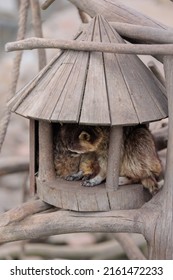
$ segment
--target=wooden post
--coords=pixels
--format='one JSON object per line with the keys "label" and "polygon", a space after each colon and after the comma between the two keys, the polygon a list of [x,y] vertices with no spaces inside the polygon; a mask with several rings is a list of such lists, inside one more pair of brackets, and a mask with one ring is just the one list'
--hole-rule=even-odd
{"label": "wooden post", "polygon": [[46,122],[44,121],[40,121],[39,124],[39,179],[43,181],[50,181],[54,179],[55,179],[55,172],[53,156],[53,144],[52,127],[51,123]]}
{"label": "wooden post", "polygon": [[30,187],[30,191],[31,195],[34,195],[36,190],[35,174],[36,170],[36,145],[35,140],[36,142],[35,133],[35,125],[36,121],[34,120],[30,120],[30,152],[30,156],[29,171]]}
{"label": "wooden post", "polygon": [[122,126],[115,126],[111,128],[110,135],[109,149],[108,158],[107,174],[106,185],[107,190],[116,190],[118,189],[119,179],[120,159],[121,155],[121,149],[123,133],[123,130]]}

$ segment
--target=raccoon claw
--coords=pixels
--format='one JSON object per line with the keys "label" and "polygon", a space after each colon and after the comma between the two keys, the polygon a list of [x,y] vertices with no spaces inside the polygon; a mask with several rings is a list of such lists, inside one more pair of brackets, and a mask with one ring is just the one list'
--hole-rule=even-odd
{"label": "raccoon claw", "polygon": [[82,179],[82,181],[89,181],[90,178],[91,180],[92,175],[90,174],[86,175],[84,175]]}
{"label": "raccoon claw", "polygon": [[65,179],[65,180],[70,181],[77,181],[81,179],[82,177],[82,171],[78,171],[80,172],[70,175],[66,176]]}
{"label": "raccoon claw", "polygon": [[88,187],[92,187],[96,185],[95,183],[89,180],[86,180],[82,182],[82,186]]}
{"label": "raccoon claw", "polygon": [[[152,181],[149,177],[147,180],[147,182],[150,182],[150,184],[143,184],[143,187],[148,190],[151,195],[153,196],[158,193],[158,192],[163,186],[164,182],[162,179],[160,182],[156,182]],[[144,183],[144,180],[143,181]],[[146,183],[146,180],[145,181]]]}

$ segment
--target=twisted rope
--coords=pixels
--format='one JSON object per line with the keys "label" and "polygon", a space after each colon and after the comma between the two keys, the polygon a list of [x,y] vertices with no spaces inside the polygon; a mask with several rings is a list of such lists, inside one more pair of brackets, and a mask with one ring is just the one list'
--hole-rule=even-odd
{"label": "twisted rope", "polygon": [[[19,16],[18,27],[17,40],[21,40],[24,39],[26,31],[27,19],[28,10],[29,6],[29,0],[20,0]],[[8,96],[7,101],[13,97],[16,91],[17,85],[18,80],[20,71],[20,67],[23,51],[20,51],[16,53],[13,63],[12,76],[12,77]],[[4,108],[3,107],[2,117],[0,121],[0,152],[2,147],[4,141],[8,126],[10,119],[11,113],[6,104]]]}

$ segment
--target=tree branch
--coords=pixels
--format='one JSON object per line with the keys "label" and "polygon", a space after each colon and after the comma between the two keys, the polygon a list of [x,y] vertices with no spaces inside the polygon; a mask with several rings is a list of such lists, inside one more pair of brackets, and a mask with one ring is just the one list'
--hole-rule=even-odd
{"label": "tree branch", "polygon": [[117,211],[85,213],[59,210],[59,211],[37,214],[30,216],[26,215],[31,214],[38,212],[41,208],[45,210],[51,206],[37,200],[35,210],[29,206],[24,212],[24,208],[26,208],[26,203],[21,206],[19,211],[15,210],[11,210],[5,213],[0,215],[1,226],[0,227],[0,238],[1,242],[6,242],[25,239],[39,238],[48,236],[52,235],[76,232],[131,232],[142,233],[143,221],[139,219],[140,210],[129,210]]}
{"label": "tree branch", "polygon": [[6,44],[5,49],[7,52],[12,51],[21,50],[25,49],[26,50],[30,49],[30,50],[38,48],[57,48],[66,50],[71,49],[71,50],[84,51],[90,51],[107,52],[112,53],[131,54],[152,55],[156,54],[167,55],[173,55],[173,45],[171,44],[160,44],[156,45],[138,44],[134,45],[117,43],[118,44],[112,43],[92,42],[68,40],[45,39],[39,38],[33,38],[35,37],[15,42],[11,42]]}
{"label": "tree branch", "polygon": [[[0,227],[3,227],[13,223],[18,222],[24,219],[28,216],[39,212],[44,211],[51,208],[52,206],[40,200],[33,200],[35,201],[30,201],[22,204],[22,205],[8,211],[0,215]],[[1,237],[0,240],[1,242]],[[13,235],[13,232],[12,233]]]}
{"label": "tree branch", "polygon": [[76,6],[78,8],[85,12],[92,17],[96,16],[96,15],[100,14],[105,17],[108,21],[121,22],[129,23],[138,25],[145,26],[155,27],[161,29],[171,29],[163,24],[133,9],[132,8],[122,4],[122,3],[117,0],[87,0],[87,4],[85,0],[70,0],[70,2]]}
{"label": "tree branch", "polygon": [[120,243],[129,259],[134,260],[143,260],[147,259],[145,257],[141,251],[137,246],[135,242],[132,238],[128,233],[115,233],[113,235],[118,242]]}
{"label": "tree branch", "polygon": [[27,171],[29,170],[29,161],[28,157],[1,157],[0,160],[0,176],[5,175],[12,173]]}
{"label": "tree branch", "polygon": [[132,38],[133,40],[131,41],[135,42],[148,43],[173,43],[173,31],[171,30],[159,29],[159,28],[143,26],[132,24],[125,23],[119,22],[110,22],[111,25],[120,35],[128,40],[130,39],[130,42]]}
{"label": "tree branch", "polygon": [[41,7],[44,11],[45,10],[56,0],[48,0],[44,1],[41,5]]}

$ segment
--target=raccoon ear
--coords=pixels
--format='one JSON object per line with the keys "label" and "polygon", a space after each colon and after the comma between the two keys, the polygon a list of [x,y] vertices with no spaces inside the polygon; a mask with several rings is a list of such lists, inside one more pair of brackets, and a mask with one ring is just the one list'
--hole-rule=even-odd
{"label": "raccoon ear", "polygon": [[82,131],[79,136],[79,139],[82,140],[89,141],[90,139],[90,134],[85,131]]}

